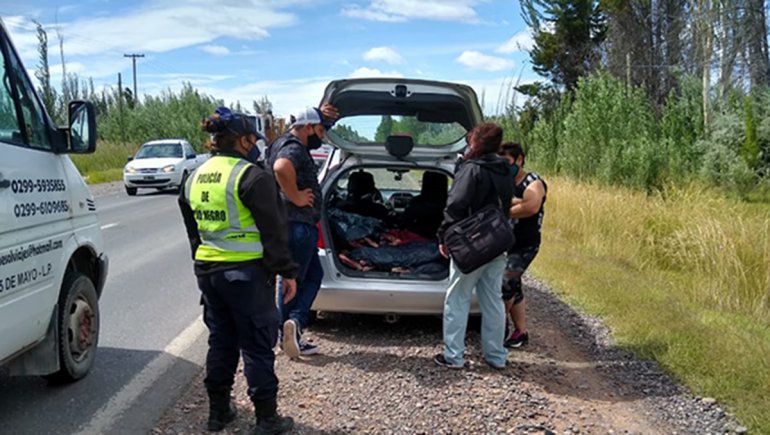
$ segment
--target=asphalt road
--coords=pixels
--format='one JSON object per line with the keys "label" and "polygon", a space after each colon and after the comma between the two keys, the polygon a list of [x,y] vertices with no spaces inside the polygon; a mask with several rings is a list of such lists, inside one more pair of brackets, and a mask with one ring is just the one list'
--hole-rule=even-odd
{"label": "asphalt road", "polygon": [[76,383],[64,386],[51,386],[38,377],[10,377],[0,371],[0,434],[56,434],[109,432],[114,433],[147,433],[169,404],[178,398],[201,368],[205,351],[205,330],[200,321],[199,295],[193,274],[189,248],[174,193],[151,193],[143,195],[141,190],[138,197],[127,197],[124,192],[95,198],[111,266],[108,279],[100,301],[101,317],[100,343],[94,367],[87,377]]}

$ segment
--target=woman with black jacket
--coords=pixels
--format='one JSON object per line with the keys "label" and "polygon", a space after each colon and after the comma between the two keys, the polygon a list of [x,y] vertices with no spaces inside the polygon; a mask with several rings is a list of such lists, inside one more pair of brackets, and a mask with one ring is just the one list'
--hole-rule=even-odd
{"label": "woman with black jacket", "polygon": [[[468,274],[464,274],[452,263],[450,283],[445,300],[443,323],[444,352],[433,358],[437,365],[458,369],[464,367],[465,336],[472,295],[475,288],[482,315],[482,346],[486,362],[494,368],[501,369],[506,366],[507,352],[503,345],[504,335],[505,315],[501,292],[502,276],[506,263],[505,253]],[[448,253],[443,241],[446,230],[453,224],[491,204],[498,205],[506,215],[513,195],[513,183],[508,162],[497,155],[502,142],[503,130],[493,122],[479,125],[468,133],[469,149],[457,169],[444,213],[444,219],[439,229],[438,234],[442,255],[448,258]]]}

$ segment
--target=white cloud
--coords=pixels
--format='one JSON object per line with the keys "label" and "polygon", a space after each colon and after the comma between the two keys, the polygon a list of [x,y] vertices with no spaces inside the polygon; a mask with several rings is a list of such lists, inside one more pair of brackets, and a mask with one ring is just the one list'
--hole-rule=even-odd
{"label": "white cloud", "polygon": [[512,61],[503,58],[486,55],[477,51],[470,50],[468,51],[464,51],[456,60],[456,61],[473,69],[494,72],[512,68],[514,65]]}
{"label": "white cloud", "polygon": [[200,91],[216,98],[224,100],[227,105],[239,100],[245,107],[250,108],[252,100],[257,100],[266,95],[273,104],[275,115],[281,117],[288,117],[291,113],[296,113],[308,106],[318,106],[326,86],[333,79],[330,77],[309,77],[311,78],[284,80],[267,80],[254,82],[234,87],[216,86],[212,85],[197,87]]}
{"label": "white cloud", "polygon": [[497,53],[509,54],[522,51],[527,51],[531,50],[534,44],[533,36],[530,30],[523,30],[516,34],[495,50]]}
{"label": "white cloud", "polygon": [[402,78],[403,76],[400,72],[396,71],[384,72],[378,69],[365,67],[360,67],[353,71],[349,76],[349,78],[374,78],[389,77]]}
{"label": "white cloud", "polygon": [[380,47],[374,47],[369,50],[363,54],[363,59],[367,61],[381,61],[393,65],[399,64],[403,62],[402,56],[392,48],[385,46]]}
{"label": "white cloud", "polygon": [[231,51],[226,47],[221,45],[210,44],[204,45],[199,47],[200,50],[206,53],[217,56],[225,56],[231,54]]}
{"label": "white cloud", "polygon": [[[80,74],[87,71],[85,65],[80,62],[66,62],[67,74]],[[61,63],[57,64],[51,65],[50,64],[49,69],[51,76],[57,76],[61,77],[62,73],[62,67]]]}
{"label": "white cloud", "polygon": [[[66,56],[92,55],[113,52],[165,52],[190,46],[209,43],[221,37],[249,40],[263,39],[269,36],[268,29],[293,25],[299,21],[294,14],[279,10],[287,6],[268,0],[256,0],[218,3],[216,13],[212,13],[211,3],[206,0],[191,0],[183,2],[158,1],[124,14],[85,18],[58,24],[64,39],[65,52]],[[13,17],[4,19],[21,51],[34,50],[36,43],[33,24],[28,20]],[[55,42],[55,27],[48,24],[49,41]]]}
{"label": "white cloud", "polygon": [[453,82],[463,83],[470,86],[476,91],[479,102],[485,115],[496,115],[504,112],[510,103],[515,103],[519,108],[527,100],[526,96],[517,93],[514,88],[516,86],[534,82],[538,80],[533,77],[528,77],[516,78],[503,76],[494,78],[475,80],[456,80],[448,79],[448,81]]}
{"label": "white cloud", "polygon": [[344,7],[342,13],[346,16],[368,20],[386,22],[401,22],[418,19],[475,23],[479,22],[478,15],[474,8],[478,4],[484,0],[371,0],[367,6],[363,7],[356,5]]}

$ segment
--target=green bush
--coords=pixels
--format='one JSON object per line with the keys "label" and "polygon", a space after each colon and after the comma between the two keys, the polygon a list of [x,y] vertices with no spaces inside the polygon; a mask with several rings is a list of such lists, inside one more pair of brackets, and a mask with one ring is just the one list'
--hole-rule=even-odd
{"label": "green bush", "polygon": [[701,168],[703,154],[701,149],[697,147],[697,142],[703,135],[703,121],[702,90],[701,81],[692,77],[686,77],[681,80],[678,92],[673,92],[669,95],[663,108],[663,112],[660,122],[662,137],[668,158],[668,165],[669,174],[679,180],[689,178]]}
{"label": "green bush", "polygon": [[735,113],[727,113],[716,118],[712,126],[712,130],[708,138],[698,141],[698,147],[703,151],[703,163],[699,173],[707,181],[718,186],[737,189],[739,193],[745,194],[754,187],[757,182],[756,175],[741,156],[740,151],[745,141],[744,121],[740,115]]}
{"label": "green bush", "polygon": [[[760,200],[768,197],[760,187],[767,185],[770,179],[770,89],[754,89],[749,96],[739,89],[730,89],[722,98],[713,100],[709,130],[704,129],[701,83],[697,78],[685,76],[679,79],[678,86],[659,109],[652,107],[642,88],[627,88],[624,83],[605,73],[598,73],[582,79],[572,95],[565,93],[556,109],[541,109],[531,130],[526,136],[529,160],[536,166],[552,173],[564,173],[579,179],[600,181],[606,184],[621,185],[655,191],[668,184],[684,184],[694,181],[702,181],[738,192],[742,197]],[[503,125],[523,121],[511,113]],[[523,130],[519,127],[514,132],[519,135]]]}
{"label": "green bush", "polygon": [[222,102],[204,94],[200,93],[189,84],[185,84],[180,92],[165,91],[157,96],[146,96],[143,103],[132,108],[125,104],[122,111],[115,107],[111,107],[98,121],[99,133],[101,138],[110,142],[123,142],[138,145],[154,139],[171,138],[184,138],[191,142],[198,151],[202,151],[202,146],[208,140],[208,135],[200,130],[200,120],[211,114]]}
{"label": "green bush", "polygon": [[579,178],[596,178],[606,183],[646,187],[657,185],[661,169],[660,149],[656,147],[657,135],[652,110],[642,89],[628,88],[622,83],[606,74],[599,74],[580,81],[569,113],[564,120],[564,134],[558,155],[560,166],[566,173]]}

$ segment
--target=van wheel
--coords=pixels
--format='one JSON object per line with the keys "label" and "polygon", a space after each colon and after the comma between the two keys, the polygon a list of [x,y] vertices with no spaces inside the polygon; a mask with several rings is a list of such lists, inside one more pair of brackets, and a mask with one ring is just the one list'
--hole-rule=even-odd
{"label": "van wheel", "polygon": [[94,360],[98,343],[99,327],[99,316],[98,299],[94,285],[88,277],[79,272],[71,271],[65,275],[61,294],[59,299],[58,328],[58,336],[60,371],[44,377],[52,383],[66,383],[73,382],[82,378],[89,372]]}
{"label": "van wheel", "polygon": [[133,187],[130,187],[126,186],[126,193],[130,196],[135,196],[137,193],[137,188]]}

